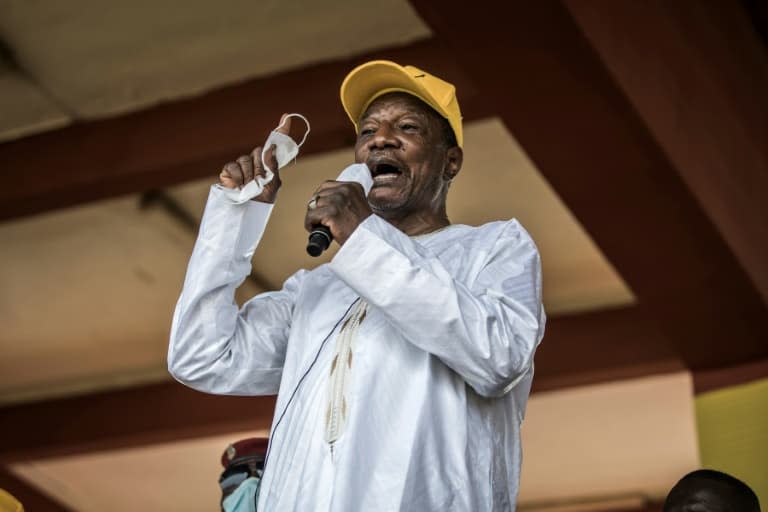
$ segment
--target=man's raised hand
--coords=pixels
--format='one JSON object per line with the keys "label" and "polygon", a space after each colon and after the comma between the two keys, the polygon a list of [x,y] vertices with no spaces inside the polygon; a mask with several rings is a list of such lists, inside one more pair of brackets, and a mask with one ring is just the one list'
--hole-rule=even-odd
{"label": "man's raised hand", "polygon": [[[219,182],[222,187],[233,189],[240,188],[257,177],[265,175],[261,157],[262,151],[262,146],[258,146],[248,155],[242,155],[235,160],[224,165],[219,175]],[[269,203],[274,203],[276,196],[281,184],[277,161],[273,150],[274,146],[267,149],[266,156],[269,167],[274,170],[274,176],[261,193],[252,200]],[[290,133],[291,119],[284,113],[281,119],[281,126],[276,130],[286,135]]]}

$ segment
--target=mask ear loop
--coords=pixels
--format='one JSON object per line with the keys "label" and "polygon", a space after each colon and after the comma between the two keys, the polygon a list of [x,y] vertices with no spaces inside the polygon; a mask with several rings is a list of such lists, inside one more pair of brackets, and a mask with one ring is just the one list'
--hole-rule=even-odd
{"label": "mask ear loop", "polygon": [[290,117],[297,117],[303,120],[306,125],[307,129],[305,133],[300,142],[297,143],[297,146],[300,147],[304,144],[308,135],[311,131],[310,124],[306,117],[301,114],[297,113],[292,113],[286,115],[276,129],[281,128]]}
{"label": "mask ear loop", "polygon": [[[304,143],[311,130],[309,122],[306,117],[298,113],[292,113],[284,116],[279,125],[272,131],[275,132],[284,126],[289,117],[298,117],[302,119],[306,125],[307,129],[300,142],[296,143],[299,149]],[[273,177],[273,172],[266,163],[265,156],[269,148],[269,146],[262,148],[262,164],[266,170],[262,185],[265,185],[271,181]],[[285,135],[286,137],[290,137],[289,135]]]}

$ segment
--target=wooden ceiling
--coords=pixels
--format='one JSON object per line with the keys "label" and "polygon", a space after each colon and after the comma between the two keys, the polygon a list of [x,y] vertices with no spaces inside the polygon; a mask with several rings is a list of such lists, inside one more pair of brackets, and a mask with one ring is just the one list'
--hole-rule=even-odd
{"label": "wooden ceiling", "polygon": [[[537,361],[536,391],[688,368],[722,384],[739,381],[739,366],[751,368],[750,377],[767,375],[768,343],[768,223],[768,57],[748,11],[734,2],[587,2],[575,0],[545,0],[515,3],[513,8],[468,8],[465,2],[412,0],[411,4],[433,33],[430,39],[400,47],[315,64],[113,118],[87,122],[0,144],[0,219],[7,220],[124,194],[156,190],[205,176],[251,144],[251,133],[267,133],[282,112],[291,109],[316,120],[305,152],[318,153],[351,146],[353,134],[336,100],[338,83],[352,66],[375,57],[421,66],[456,83],[466,121],[498,116],[631,288],[638,301],[634,306],[551,318]],[[193,392],[173,382],[0,408],[0,461],[7,462],[126,446],[269,426],[274,399],[212,397]],[[256,96],[267,101],[242,102]]]}

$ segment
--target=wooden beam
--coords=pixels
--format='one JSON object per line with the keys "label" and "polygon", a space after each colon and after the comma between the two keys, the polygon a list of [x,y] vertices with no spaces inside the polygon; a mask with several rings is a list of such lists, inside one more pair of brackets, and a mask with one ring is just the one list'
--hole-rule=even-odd
{"label": "wooden beam", "polygon": [[768,359],[763,359],[735,366],[698,371],[693,373],[694,390],[696,394],[703,393],[727,387],[735,386],[759,380],[768,378]]}
{"label": "wooden beam", "polygon": [[[492,16],[493,8],[469,9],[457,0],[438,3],[414,0],[413,5],[465,71],[477,80],[481,95],[497,107],[499,116],[633,290],[643,311],[653,320],[688,367],[702,369],[743,362],[768,355],[764,324],[768,311],[755,286],[701,204],[681,178],[680,162],[672,162],[632,103],[628,99],[562,1],[515,2],[513,16]],[[659,50],[651,43],[648,52]]]}
{"label": "wooden beam", "polygon": [[700,203],[768,304],[768,223],[755,221],[768,217],[768,150],[768,56],[743,7],[737,2],[684,0],[604,3],[568,0],[566,4],[583,33],[666,155],[694,198]]}
{"label": "wooden beam", "polygon": [[[202,394],[173,381],[124,390],[111,391],[0,408],[0,463],[142,445],[249,430],[270,428],[274,409],[274,397],[227,397]],[[665,347],[665,342],[634,307],[609,311],[550,319],[546,340],[536,357],[535,391],[542,391],[677,370],[682,365]]]}
{"label": "wooden beam", "polygon": [[5,468],[0,468],[0,489],[4,489],[11,494],[24,506],[24,510],[28,512],[74,512],[73,510],[34,487]]}
{"label": "wooden beam", "polygon": [[535,356],[535,376],[533,384],[533,392],[545,391],[574,386],[585,385],[685,370],[685,365],[670,346],[668,341],[638,307],[627,307],[553,318],[548,321],[545,337]]}
{"label": "wooden beam", "polygon": [[275,397],[239,397],[210,395],[191,390],[176,381],[133,388],[10,406],[0,409],[0,462],[9,462],[142,445],[248,430],[270,429],[275,401]]}
{"label": "wooden beam", "polygon": [[373,58],[389,58],[425,65],[453,78],[462,89],[471,116],[482,117],[489,113],[483,98],[474,93],[474,85],[436,41],[429,40],[398,48],[325,63],[254,80],[212,92],[201,97],[174,102],[115,118],[79,124],[0,145],[0,181],[14,185],[0,188],[0,221],[123,194],[154,190],[205,176],[216,176],[223,164],[252,149],[263,141],[284,112],[301,112],[312,122],[312,132],[302,150],[303,155],[350,147],[354,144],[354,130],[340,104],[338,91],[342,80],[352,67]]}

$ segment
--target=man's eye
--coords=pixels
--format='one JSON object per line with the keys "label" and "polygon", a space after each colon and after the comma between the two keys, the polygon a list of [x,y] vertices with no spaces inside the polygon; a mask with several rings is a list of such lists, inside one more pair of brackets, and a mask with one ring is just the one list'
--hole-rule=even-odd
{"label": "man's eye", "polygon": [[410,123],[404,123],[402,124],[401,124],[400,128],[405,131],[411,131],[418,130],[418,126],[414,124]]}
{"label": "man's eye", "polygon": [[359,132],[360,137],[361,136],[366,135],[370,135],[374,133],[374,132],[373,128],[361,128]]}

